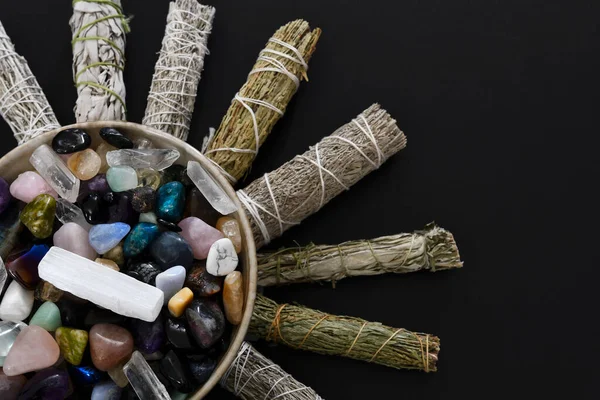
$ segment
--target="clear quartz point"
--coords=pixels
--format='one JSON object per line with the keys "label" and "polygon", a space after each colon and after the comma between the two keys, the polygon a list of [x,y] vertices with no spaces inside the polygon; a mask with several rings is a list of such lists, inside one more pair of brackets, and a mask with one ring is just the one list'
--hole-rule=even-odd
{"label": "clear quartz point", "polygon": [[5,265],[1,257],[0,258],[0,299],[2,296],[3,290],[5,286],[7,279],[7,273]]}
{"label": "clear quartz point", "polygon": [[36,170],[53,189],[63,198],[72,203],[76,203],[80,187],[80,181],[69,169],[57,154],[47,145],[43,144],[36,149],[32,154],[29,160],[32,165]]}
{"label": "clear quartz point", "polygon": [[170,396],[165,387],[160,381],[147,362],[139,351],[134,351],[130,360],[124,365],[123,370],[132,387],[140,399],[149,400],[171,400]]}
{"label": "clear quartz point", "polygon": [[201,164],[195,161],[189,161],[187,165],[187,174],[206,199],[212,206],[216,210],[223,215],[227,215],[237,211],[237,206],[221,187],[201,165]]}
{"label": "clear quartz point", "polygon": [[87,222],[85,218],[82,210],[76,205],[69,202],[64,199],[58,199],[56,203],[56,217],[63,225],[72,222],[82,227],[87,231],[91,230],[91,225]]}
{"label": "clear quartz point", "polygon": [[106,156],[107,162],[110,167],[121,166],[129,166],[135,169],[146,169],[151,168],[158,171],[163,170],[171,166],[180,156],[179,150],[171,149],[120,149],[122,150],[109,151]]}
{"label": "clear quartz point", "polygon": [[121,315],[152,322],[158,317],[164,302],[164,293],[155,287],[139,281],[127,275],[60,248],[53,246],[40,262],[38,269],[40,277],[60,289]]}

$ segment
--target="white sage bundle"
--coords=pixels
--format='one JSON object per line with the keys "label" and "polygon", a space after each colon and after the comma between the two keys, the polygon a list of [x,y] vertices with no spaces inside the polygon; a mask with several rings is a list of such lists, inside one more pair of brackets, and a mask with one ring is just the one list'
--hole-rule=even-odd
{"label": "white sage bundle", "polygon": [[221,386],[240,398],[244,400],[272,400],[276,399],[287,400],[318,400],[322,399],[313,389],[299,382],[272,361],[264,356],[248,343],[244,341],[235,359],[224,375],[221,381]]}
{"label": "white sage bundle", "polygon": [[73,74],[78,93],[78,97],[75,108],[76,122],[122,120],[126,119],[125,87],[123,77],[123,72],[125,64],[125,34],[129,32],[129,27],[127,19],[123,13],[120,0],[73,0],[73,15],[70,21],[72,31],[73,63]]}
{"label": "white sage bundle", "polygon": [[10,127],[19,145],[45,132],[60,127],[55,115],[35,77],[30,69],[26,60],[16,52],[14,46],[0,21],[0,113]]}
{"label": "white sage bundle", "polygon": [[215,13],[214,7],[202,5],[195,0],[177,0],[170,3],[169,13],[161,50],[157,61],[149,95],[143,124],[170,134],[185,141],[188,137],[196,96],[197,90],[204,64],[204,57],[208,54],[207,41],[212,28],[212,23]]}
{"label": "white sage bundle", "polygon": [[452,234],[446,230],[430,223],[424,230],[381,237],[369,240],[350,241],[336,245],[311,245],[300,247],[283,249],[275,252],[265,252],[257,254],[258,264],[258,285],[269,286],[295,283],[328,281],[335,282],[347,277],[377,275],[387,273],[406,273],[427,270],[432,272],[463,267],[456,243]]}
{"label": "white sage bundle", "polygon": [[237,192],[239,198],[249,215],[257,249],[269,242],[320,209],[328,202],[344,190],[349,190],[351,186],[372,171],[378,168],[391,156],[406,146],[406,137],[396,124],[395,120],[375,103],[349,123],[343,126],[301,155],[297,156],[274,171],[256,180],[244,189]]}

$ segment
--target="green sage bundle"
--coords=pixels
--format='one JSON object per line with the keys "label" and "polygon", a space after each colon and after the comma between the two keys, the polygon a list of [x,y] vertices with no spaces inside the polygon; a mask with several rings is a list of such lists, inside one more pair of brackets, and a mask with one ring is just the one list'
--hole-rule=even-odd
{"label": "green sage bundle", "polygon": [[266,399],[299,400],[323,400],[320,396],[311,388],[297,381],[294,377],[287,373],[278,365],[260,353],[248,343],[244,341],[236,357],[225,373],[221,381],[221,386],[240,398],[245,400]]}
{"label": "green sage bundle", "polygon": [[297,156],[274,171],[256,180],[244,189],[237,192],[238,197],[249,215],[257,249],[266,244],[320,209],[333,198],[350,187],[372,171],[378,168],[390,157],[406,146],[406,137],[396,124],[395,120],[377,104],[374,104],[349,123],[343,126],[301,155]]}
{"label": "green sage bundle", "polygon": [[78,93],[78,97],[75,108],[75,115],[78,123],[82,122],[108,120],[126,120],[125,86],[123,78],[123,72],[125,64],[125,34],[129,32],[128,22],[122,11],[121,0],[73,0],[73,15],[70,21],[72,31],[73,63],[73,74]]}
{"label": "green sage bundle", "polygon": [[302,20],[294,20],[277,30],[260,54],[246,81],[234,98],[216,133],[209,138],[205,152],[206,156],[222,169],[232,182],[235,182],[246,174],[258,152],[259,148],[266,139],[276,123],[283,115],[288,104],[298,88],[302,79],[307,80],[308,63],[314,52],[321,33],[320,29],[311,30],[309,24]]}
{"label": "green sage bundle", "polygon": [[369,322],[359,318],[332,315],[297,305],[287,304],[280,305],[264,296],[257,295],[249,332],[268,341],[283,343],[292,348],[306,350],[321,354],[342,356],[365,361],[372,362],[399,369],[415,369],[427,372],[436,371],[440,342],[436,336],[388,327],[378,322]]}
{"label": "green sage bundle", "polygon": [[195,0],[176,0],[170,4],[162,47],[156,64],[147,104],[145,115],[142,124],[170,134],[182,140],[187,140],[195,102],[198,85],[204,65],[204,57],[208,52],[207,43],[212,27],[212,23],[215,13],[215,7],[202,5]]}
{"label": "green sage bundle", "polygon": [[459,268],[463,266],[455,240],[451,233],[431,223],[424,230],[381,237],[369,240],[350,241],[336,245],[317,245],[311,244],[305,247],[288,248],[273,252],[258,253],[258,285],[265,286],[307,282],[330,281],[335,282],[347,277],[377,275],[387,273],[406,273],[422,270],[437,271],[455,268]]}
{"label": "green sage bundle", "polygon": [[1,22],[0,23],[0,113],[10,127],[19,145],[45,132],[60,127],[55,115],[34,75],[30,69],[26,60],[16,52],[13,44],[6,32]]}

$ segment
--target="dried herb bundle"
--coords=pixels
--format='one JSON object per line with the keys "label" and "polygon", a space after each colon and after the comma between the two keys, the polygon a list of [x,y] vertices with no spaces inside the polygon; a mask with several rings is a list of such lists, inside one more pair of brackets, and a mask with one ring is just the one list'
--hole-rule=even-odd
{"label": "dried herb bundle", "polygon": [[266,399],[299,400],[323,400],[320,396],[311,388],[299,382],[272,361],[261,354],[248,343],[244,341],[235,359],[221,380],[221,386],[240,398],[245,400]]}
{"label": "dried herb bundle", "polygon": [[296,305],[286,304],[281,305],[263,296],[257,295],[249,332],[269,341],[283,343],[293,348],[307,350],[321,354],[342,356],[380,364],[395,368],[423,370],[427,372],[436,371],[436,365],[440,348],[439,338],[428,334],[411,332],[404,329],[391,328],[379,323],[366,321],[358,318],[331,315],[315,310]]}
{"label": "dried herb bundle", "polygon": [[258,253],[258,285],[265,286],[306,282],[329,281],[336,282],[346,277],[376,275],[387,273],[405,273],[423,270],[437,271],[455,268],[459,268],[463,266],[455,240],[451,233],[430,223],[423,231],[386,236],[368,240],[349,241],[338,245],[317,245],[311,244],[305,247],[288,248],[273,252]]}
{"label": "dried herb bundle", "polygon": [[0,113],[13,131],[14,136],[20,145],[37,136],[47,131],[55,129],[60,126],[54,113],[36,79],[29,67],[26,60],[17,53],[1,22],[0,24]]}
{"label": "dried herb bundle", "polygon": [[343,126],[301,155],[297,156],[274,171],[256,180],[243,190],[238,190],[238,196],[251,218],[251,223],[257,248],[259,248],[315,212],[344,190],[348,190],[354,184],[370,172],[376,169],[391,156],[406,146],[406,137],[396,124],[395,120],[376,103],[349,123]]}
{"label": "dried herb bundle", "polygon": [[208,54],[207,41],[212,28],[212,23],[215,13],[215,8],[208,6],[202,5],[195,0],[178,0],[170,3],[169,13],[161,50],[155,68],[143,124],[171,134],[179,139],[187,140],[195,102],[197,90],[204,64],[204,56]]}
{"label": "dried herb bundle", "polygon": [[318,28],[312,31],[307,21],[297,20],[288,23],[277,30],[260,54],[246,82],[235,96],[217,131],[209,141],[205,154],[225,171],[233,183],[244,176],[249,169],[260,147],[267,137],[278,120],[282,117],[289,102],[297,90],[302,79],[307,80],[307,64],[316,48],[321,32]]}
{"label": "dried herb bundle", "polygon": [[78,93],[78,97],[75,108],[75,113],[77,122],[108,120],[126,120],[125,88],[123,77],[123,72],[125,64],[125,34],[129,32],[128,22],[122,11],[120,0],[73,0],[73,15],[70,21],[72,31],[73,63],[73,74]]}

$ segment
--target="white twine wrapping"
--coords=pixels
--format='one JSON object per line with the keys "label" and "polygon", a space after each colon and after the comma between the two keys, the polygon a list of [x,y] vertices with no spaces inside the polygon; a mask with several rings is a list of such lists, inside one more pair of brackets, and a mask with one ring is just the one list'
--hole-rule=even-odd
{"label": "white twine wrapping", "polygon": [[125,87],[123,76],[123,72],[125,64],[125,34],[129,32],[128,22],[123,13],[120,0],[73,0],[73,15],[70,21],[73,37],[72,45],[73,49],[73,74],[78,93],[78,97],[75,108],[75,114],[77,122],[116,120],[126,120]]}
{"label": "white twine wrapping", "polygon": [[349,123],[343,126],[303,154],[299,155],[276,170],[254,181],[246,188],[237,192],[239,198],[251,217],[251,223],[257,248],[267,243],[321,208],[334,197],[354,184],[370,172],[380,167],[385,160],[406,146],[406,138],[388,113],[375,104]]}
{"label": "white twine wrapping", "polygon": [[171,2],[161,50],[155,68],[143,124],[170,134],[182,140],[187,140],[195,102],[197,89],[204,65],[204,58],[208,53],[207,43],[215,13],[215,8],[208,6],[202,5],[195,0],[179,0]]}
{"label": "white twine wrapping", "polygon": [[26,60],[17,53],[1,22],[0,23],[0,113],[10,127],[19,145],[45,132],[60,127],[55,115],[35,77],[29,67]]}
{"label": "white twine wrapping", "polygon": [[261,354],[248,343],[244,341],[236,357],[224,375],[221,381],[221,386],[244,400],[323,400],[320,396],[311,388],[297,381],[279,366]]}

